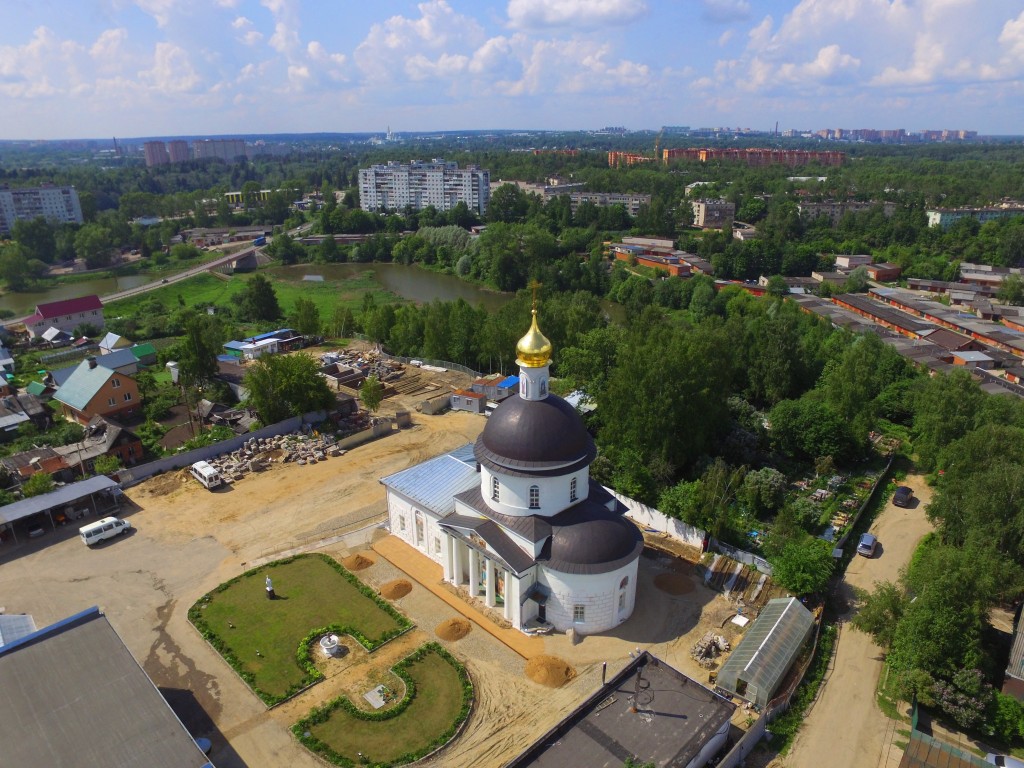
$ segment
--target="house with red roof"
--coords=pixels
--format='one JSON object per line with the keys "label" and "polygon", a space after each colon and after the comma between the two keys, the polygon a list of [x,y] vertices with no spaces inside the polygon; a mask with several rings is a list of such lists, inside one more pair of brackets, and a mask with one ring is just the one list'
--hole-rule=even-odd
{"label": "house with red roof", "polygon": [[91,295],[37,305],[35,313],[24,320],[30,338],[41,337],[44,332],[53,327],[71,334],[80,324],[86,323],[98,329],[104,328],[103,306],[98,296]]}

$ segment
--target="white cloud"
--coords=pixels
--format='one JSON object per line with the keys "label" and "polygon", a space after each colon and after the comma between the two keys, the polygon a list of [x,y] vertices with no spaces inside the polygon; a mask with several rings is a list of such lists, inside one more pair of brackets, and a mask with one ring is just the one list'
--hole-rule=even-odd
{"label": "white cloud", "polygon": [[90,48],[88,53],[101,67],[110,66],[117,66],[120,62],[124,53],[123,46],[128,37],[128,31],[122,28],[104,30]]}
{"label": "white cloud", "polygon": [[734,36],[735,30],[732,29],[728,29],[720,35],[717,42],[720,47],[724,47]]}
{"label": "white cloud", "polygon": [[82,81],[78,60],[85,54],[84,48],[73,41],[58,39],[48,27],[40,26],[34,30],[32,38],[22,46],[0,46],[0,95],[16,98],[36,98],[55,95],[79,86]]}
{"label": "white cloud", "polygon": [[237,40],[247,46],[253,46],[264,40],[264,35],[254,28],[253,22],[249,18],[242,16],[235,18],[231,25],[238,33]]}
{"label": "white cloud", "polygon": [[787,63],[780,67],[778,73],[780,77],[796,82],[811,81],[835,81],[837,77],[860,68],[860,60],[848,54],[843,53],[838,45],[833,44],[820,49],[814,60],[801,64]]}
{"label": "white cloud", "polygon": [[154,90],[164,93],[180,93],[192,91],[201,83],[201,78],[194,68],[186,51],[173,43],[161,42],[155,45],[152,69],[138,71],[139,80],[150,83]]}
{"label": "white cloud", "polygon": [[158,26],[163,27],[167,26],[175,12],[179,11],[184,3],[180,0],[135,0],[135,4],[142,10],[153,17],[157,22]]}
{"label": "white cloud", "polygon": [[998,41],[1006,50],[1007,55],[1012,59],[1020,61],[1024,61],[1024,11],[1019,16],[1006,22],[1001,31]]}
{"label": "white cloud", "polygon": [[597,27],[627,23],[637,19],[647,13],[647,3],[643,0],[509,0],[507,13],[511,27],[529,29],[570,26],[574,29]]}

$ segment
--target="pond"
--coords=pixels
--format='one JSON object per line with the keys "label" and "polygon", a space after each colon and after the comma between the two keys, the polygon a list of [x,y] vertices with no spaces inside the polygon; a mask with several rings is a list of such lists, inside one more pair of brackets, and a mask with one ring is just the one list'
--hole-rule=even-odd
{"label": "pond", "polygon": [[18,317],[30,314],[38,304],[68,299],[95,294],[101,296],[129,289],[153,281],[154,277],[145,275],[129,275],[120,277],[99,277],[73,282],[64,282],[46,290],[41,291],[18,293],[8,292],[0,297],[0,308],[12,310]]}
{"label": "pond", "polygon": [[268,268],[265,272],[283,280],[301,282],[305,276],[322,276],[326,282],[346,280],[370,272],[383,289],[416,303],[427,303],[434,300],[453,301],[461,298],[473,306],[481,304],[490,312],[497,311],[512,299],[514,295],[489,290],[451,275],[434,272],[417,267],[391,263],[344,263],[340,264],[306,264]]}

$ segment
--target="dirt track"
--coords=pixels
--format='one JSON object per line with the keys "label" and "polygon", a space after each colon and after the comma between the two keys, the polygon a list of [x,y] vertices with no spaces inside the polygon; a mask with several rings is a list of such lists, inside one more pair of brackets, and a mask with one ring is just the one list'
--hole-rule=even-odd
{"label": "dirt track", "polygon": [[[893,744],[895,726],[877,707],[875,692],[883,664],[882,650],[869,637],[843,622],[833,665],[817,701],[807,717],[790,753],[781,763],[788,768],[896,768],[902,756],[902,750]],[[925,514],[925,509],[931,498],[931,490],[920,476],[911,475],[903,483],[914,489],[916,505],[904,510],[889,503],[869,530],[878,537],[879,545],[874,559],[855,557],[846,570],[844,597],[852,597],[852,587],[869,590],[879,581],[897,581],[900,571],[909,561],[920,539],[933,529]]]}

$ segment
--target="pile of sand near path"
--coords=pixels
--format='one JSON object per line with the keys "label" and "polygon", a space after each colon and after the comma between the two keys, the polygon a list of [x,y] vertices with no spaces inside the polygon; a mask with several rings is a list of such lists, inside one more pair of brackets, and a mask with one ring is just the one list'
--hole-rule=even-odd
{"label": "pile of sand near path", "polygon": [[558,688],[571,680],[576,674],[576,670],[566,661],[558,657],[547,655],[540,655],[529,659],[525,671],[528,678],[537,683],[552,688]]}
{"label": "pile of sand near path", "polygon": [[387,583],[380,590],[381,594],[386,598],[392,600],[397,600],[409,594],[413,588],[409,581],[403,579],[399,579]]}
{"label": "pile of sand near path", "polygon": [[343,566],[350,571],[357,571],[365,569],[374,564],[373,560],[364,556],[364,555],[358,553],[342,559]]}
{"label": "pile of sand near path", "polygon": [[691,578],[682,573],[676,572],[660,573],[655,577],[654,582],[655,586],[660,590],[670,595],[676,596],[690,593],[695,589]]}
{"label": "pile of sand near path", "polygon": [[451,641],[456,641],[461,639],[468,635],[471,630],[472,626],[468,620],[461,618],[453,618],[445,621],[440,624],[434,629],[437,636],[444,640]]}

